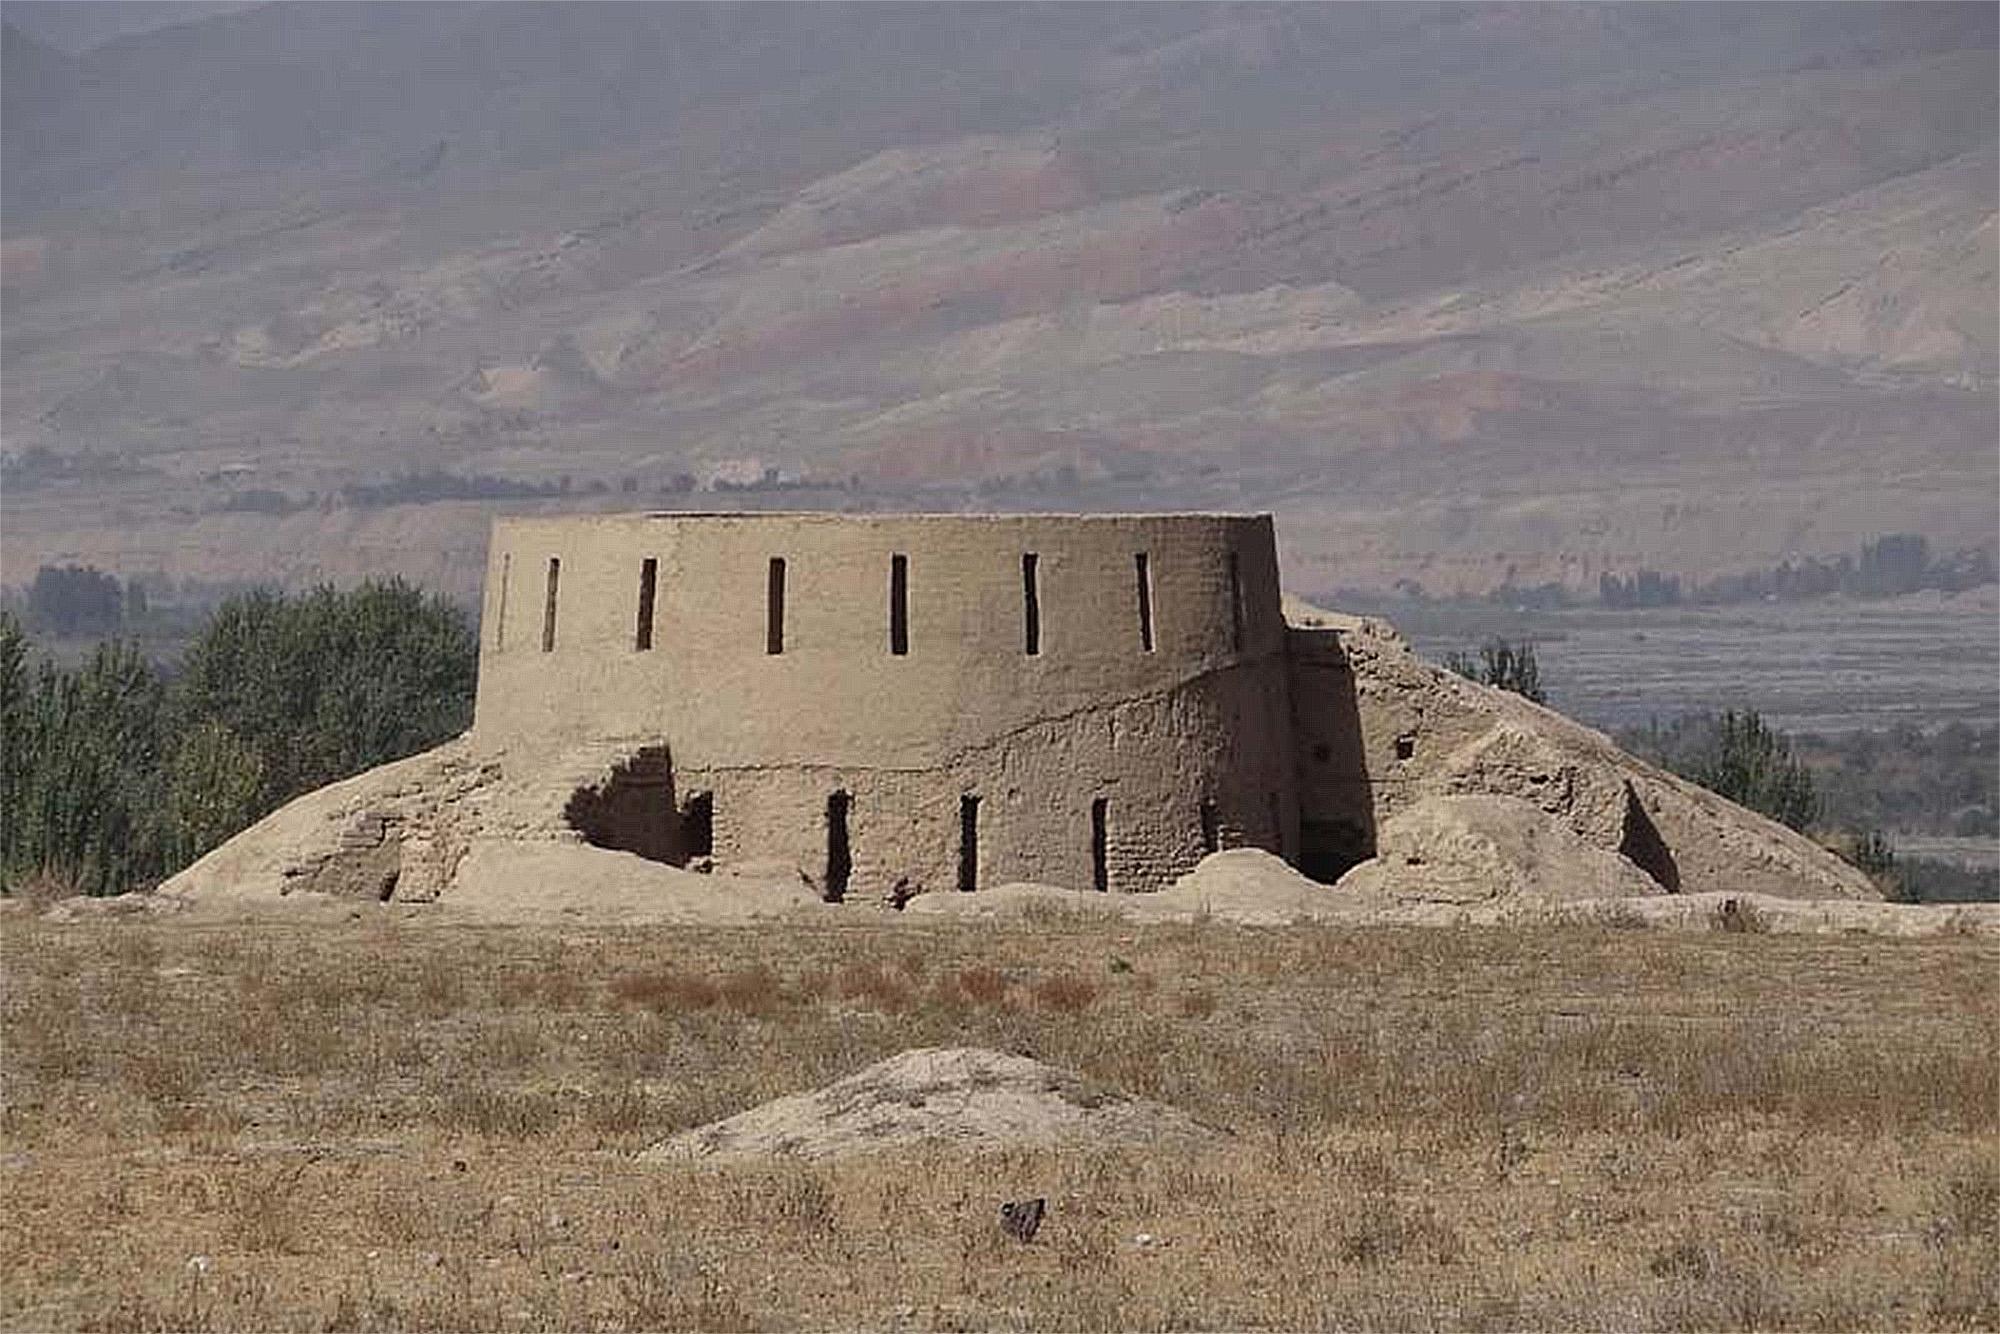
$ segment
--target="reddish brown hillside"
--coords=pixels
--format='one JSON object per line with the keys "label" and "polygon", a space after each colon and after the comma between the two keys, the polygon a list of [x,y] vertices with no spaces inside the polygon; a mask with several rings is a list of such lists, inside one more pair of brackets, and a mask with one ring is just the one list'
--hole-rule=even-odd
{"label": "reddish brown hillside", "polygon": [[[130,15],[114,41],[65,53],[12,26],[10,8],[4,85],[1,561],[10,575],[54,558],[205,576],[477,569],[477,518],[349,512],[342,490],[425,469],[573,487],[564,503],[647,503],[683,476],[837,480],[843,505],[1276,508],[1306,569],[1479,589],[1504,575],[1582,580],[1611,565],[1715,573],[1920,530],[1940,549],[1990,542],[2000,521],[1995,12],[1990,5],[1740,5],[937,6],[250,5],[163,27]],[[231,497],[276,491],[301,509],[259,514]],[[354,542],[386,524],[408,547]],[[760,502],[826,504],[824,488]]]}

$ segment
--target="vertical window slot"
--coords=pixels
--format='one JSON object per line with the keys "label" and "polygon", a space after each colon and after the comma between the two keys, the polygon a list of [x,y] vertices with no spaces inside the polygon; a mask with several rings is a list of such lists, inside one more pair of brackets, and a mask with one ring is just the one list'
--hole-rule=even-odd
{"label": "vertical window slot", "polygon": [[556,626],[560,572],[560,558],[550,557],[547,566],[544,617],[542,631],[542,652],[553,652],[556,640]]}
{"label": "vertical window slot", "polygon": [[978,879],[978,825],[980,797],[971,793],[961,796],[960,811],[960,836],[958,862],[957,887],[962,892],[976,891]]}
{"label": "vertical window slot", "polygon": [[785,622],[786,563],[783,557],[772,557],[769,562],[767,578],[767,655],[778,655],[784,652]]}
{"label": "vertical window slot", "polygon": [[1152,580],[1148,553],[1135,553],[1135,569],[1137,600],[1142,651],[1151,652],[1155,649],[1153,614]]}
{"label": "vertical window slot", "polygon": [[849,814],[851,806],[851,795],[843,790],[829,794],[826,805],[826,861],[823,898],[830,903],[843,900],[851,875],[852,865],[849,835]]}
{"label": "vertical window slot", "polygon": [[503,554],[498,598],[497,602],[494,646],[497,652],[505,647],[506,616],[511,572],[511,554]]}
{"label": "vertical window slot", "polygon": [[1205,800],[1200,803],[1199,814],[1202,845],[1205,853],[1213,853],[1219,850],[1220,828],[1218,805],[1213,800]]}
{"label": "vertical window slot", "polygon": [[1239,558],[1238,553],[1232,551],[1228,554],[1227,565],[1228,591],[1230,602],[1231,630],[1231,650],[1239,651],[1243,648],[1244,632],[1244,611]]}
{"label": "vertical window slot", "polygon": [[1024,651],[1029,656],[1039,655],[1041,648],[1041,628],[1037,553],[1024,553],[1022,557],[1022,576]]}
{"label": "vertical window slot", "polygon": [[908,631],[908,558],[902,554],[893,554],[891,558],[890,579],[890,652],[897,656],[907,655],[909,646]]}
{"label": "vertical window slot", "polygon": [[653,647],[653,637],[658,565],[657,558],[646,558],[642,563],[639,584],[635,646],[638,651],[650,651]]}
{"label": "vertical window slot", "polygon": [[1091,808],[1091,846],[1092,880],[1094,891],[1108,892],[1108,799],[1100,797],[1093,800]]}

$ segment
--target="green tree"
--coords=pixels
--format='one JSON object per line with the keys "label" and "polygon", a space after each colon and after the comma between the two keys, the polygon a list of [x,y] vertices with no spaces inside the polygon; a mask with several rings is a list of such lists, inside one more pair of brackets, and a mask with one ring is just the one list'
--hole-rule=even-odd
{"label": "green tree", "polygon": [[1534,646],[1531,642],[1514,643],[1496,636],[1480,647],[1478,660],[1463,651],[1455,651],[1445,656],[1444,665],[1451,671],[1479,683],[1513,692],[1539,704],[1546,703],[1546,695],[1541,682]]}
{"label": "green tree", "polygon": [[93,894],[148,887],[296,794],[441,742],[469,724],[477,647],[462,611],[397,580],[341,592],[325,587],[295,599],[264,592],[233,599],[221,606],[187,652],[186,669],[172,690],[133,646],[103,643],[75,669],[32,660],[30,642],[17,619],[0,614],[0,877],[9,887],[30,876],[49,875]]}
{"label": "green tree", "polygon": [[1819,818],[1821,804],[1810,769],[1793,756],[1788,737],[1770,728],[1755,711],[1731,711],[1685,715],[1662,728],[1657,722],[1621,737],[1622,744],[1668,769],[1746,807],[1797,830],[1806,830]]}
{"label": "green tree", "polygon": [[265,766],[259,753],[221,723],[202,720],[179,735],[170,755],[166,777],[165,839],[168,862],[173,867],[186,866],[258,818]]}
{"label": "green tree", "polygon": [[178,689],[185,724],[217,723],[256,755],[261,773],[255,813],[260,814],[307,790],[443,742],[470,724],[477,644],[463,613],[454,605],[397,579],[340,591],[326,586],[294,599],[264,591],[226,600],[187,652]]}
{"label": "green tree", "polygon": [[29,660],[30,642],[18,619],[10,613],[0,612],[0,874],[11,876],[23,854],[16,849],[22,834],[16,823],[24,807],[30,779],[34,768],[37,738],[33,727],[36,681]]}
{"label": "green tree", "polygon": [[155,881],[165,866],[157,814],[162,794],[160,754],[165,713],[165,688],[150,664],[131,645],[102,644],[74,670],[45,663],[28,672],[17,626],[0,627],[0,677],[4,677],[5,791],[0,794],[0,868],[9,884],[26,875],[49,874],[93,893],[116,893]]}
{"label": "green tree", "polygon": [[1892,844],[1880,830],[1873,830],[1856,840],[1847,858],[1853,865],[1873,877],[1887,876],[1895,870],[1896,860]]}
{"label": "green tree", "polygon": [[46,631],[63,636],[112,634],[120,627],[126,596],[118,578],[90,566],[40,566],[28,591],[28,611],[31,621]]}
{"label": "green tree", "polygon": [[1788,739],[1768,727],[1756,712],[1723,712],[1712,749],[1688,776],[1714,791],[1794,829],[1805,830],[1817,817],[1819,804],[1810,772],[1791,756]]}

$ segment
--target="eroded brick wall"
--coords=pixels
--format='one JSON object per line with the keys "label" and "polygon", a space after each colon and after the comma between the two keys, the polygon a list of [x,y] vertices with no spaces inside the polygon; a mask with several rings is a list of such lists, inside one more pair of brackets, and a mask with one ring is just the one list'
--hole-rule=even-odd
{"label": "eroded brick wall", "polygon": [[1155,890],[1190,868],[1214,841],[1294,854],[1298,837],[1285,640],[1269,518],[1234,516],[888,516],[674,515],[500,521],[490,556],[476,736],[518,752],[607,737],[670,747],[678,792],[713,792],[716,856],[781,858],[824,877],[829,796],[847,793],[848,896],[875,898],[958,885],[963,799],[978,798],[977,884],[1033,879],[1087,888],[1095,881],[1091,805],[1106,802],[1103,861],[1110,891]]}

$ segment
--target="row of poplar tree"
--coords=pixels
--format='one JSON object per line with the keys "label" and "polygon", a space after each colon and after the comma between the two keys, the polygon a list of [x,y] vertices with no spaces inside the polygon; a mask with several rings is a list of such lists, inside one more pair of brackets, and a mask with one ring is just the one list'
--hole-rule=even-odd
{"label": "row of poplar tree", "polygon": [[176,665],[156,666],[130,644],[105,642],[74,667],[41,659],[19,621],[0,613],[0,879],[10,891],[39,878],[70,892],[109,894],[150,887],[294,796],[374,765],[417,752],[460,733],[471,721],[477,641],[464,613],[453,604],[396,579],[297,595],[257,591],[220,604]]}

